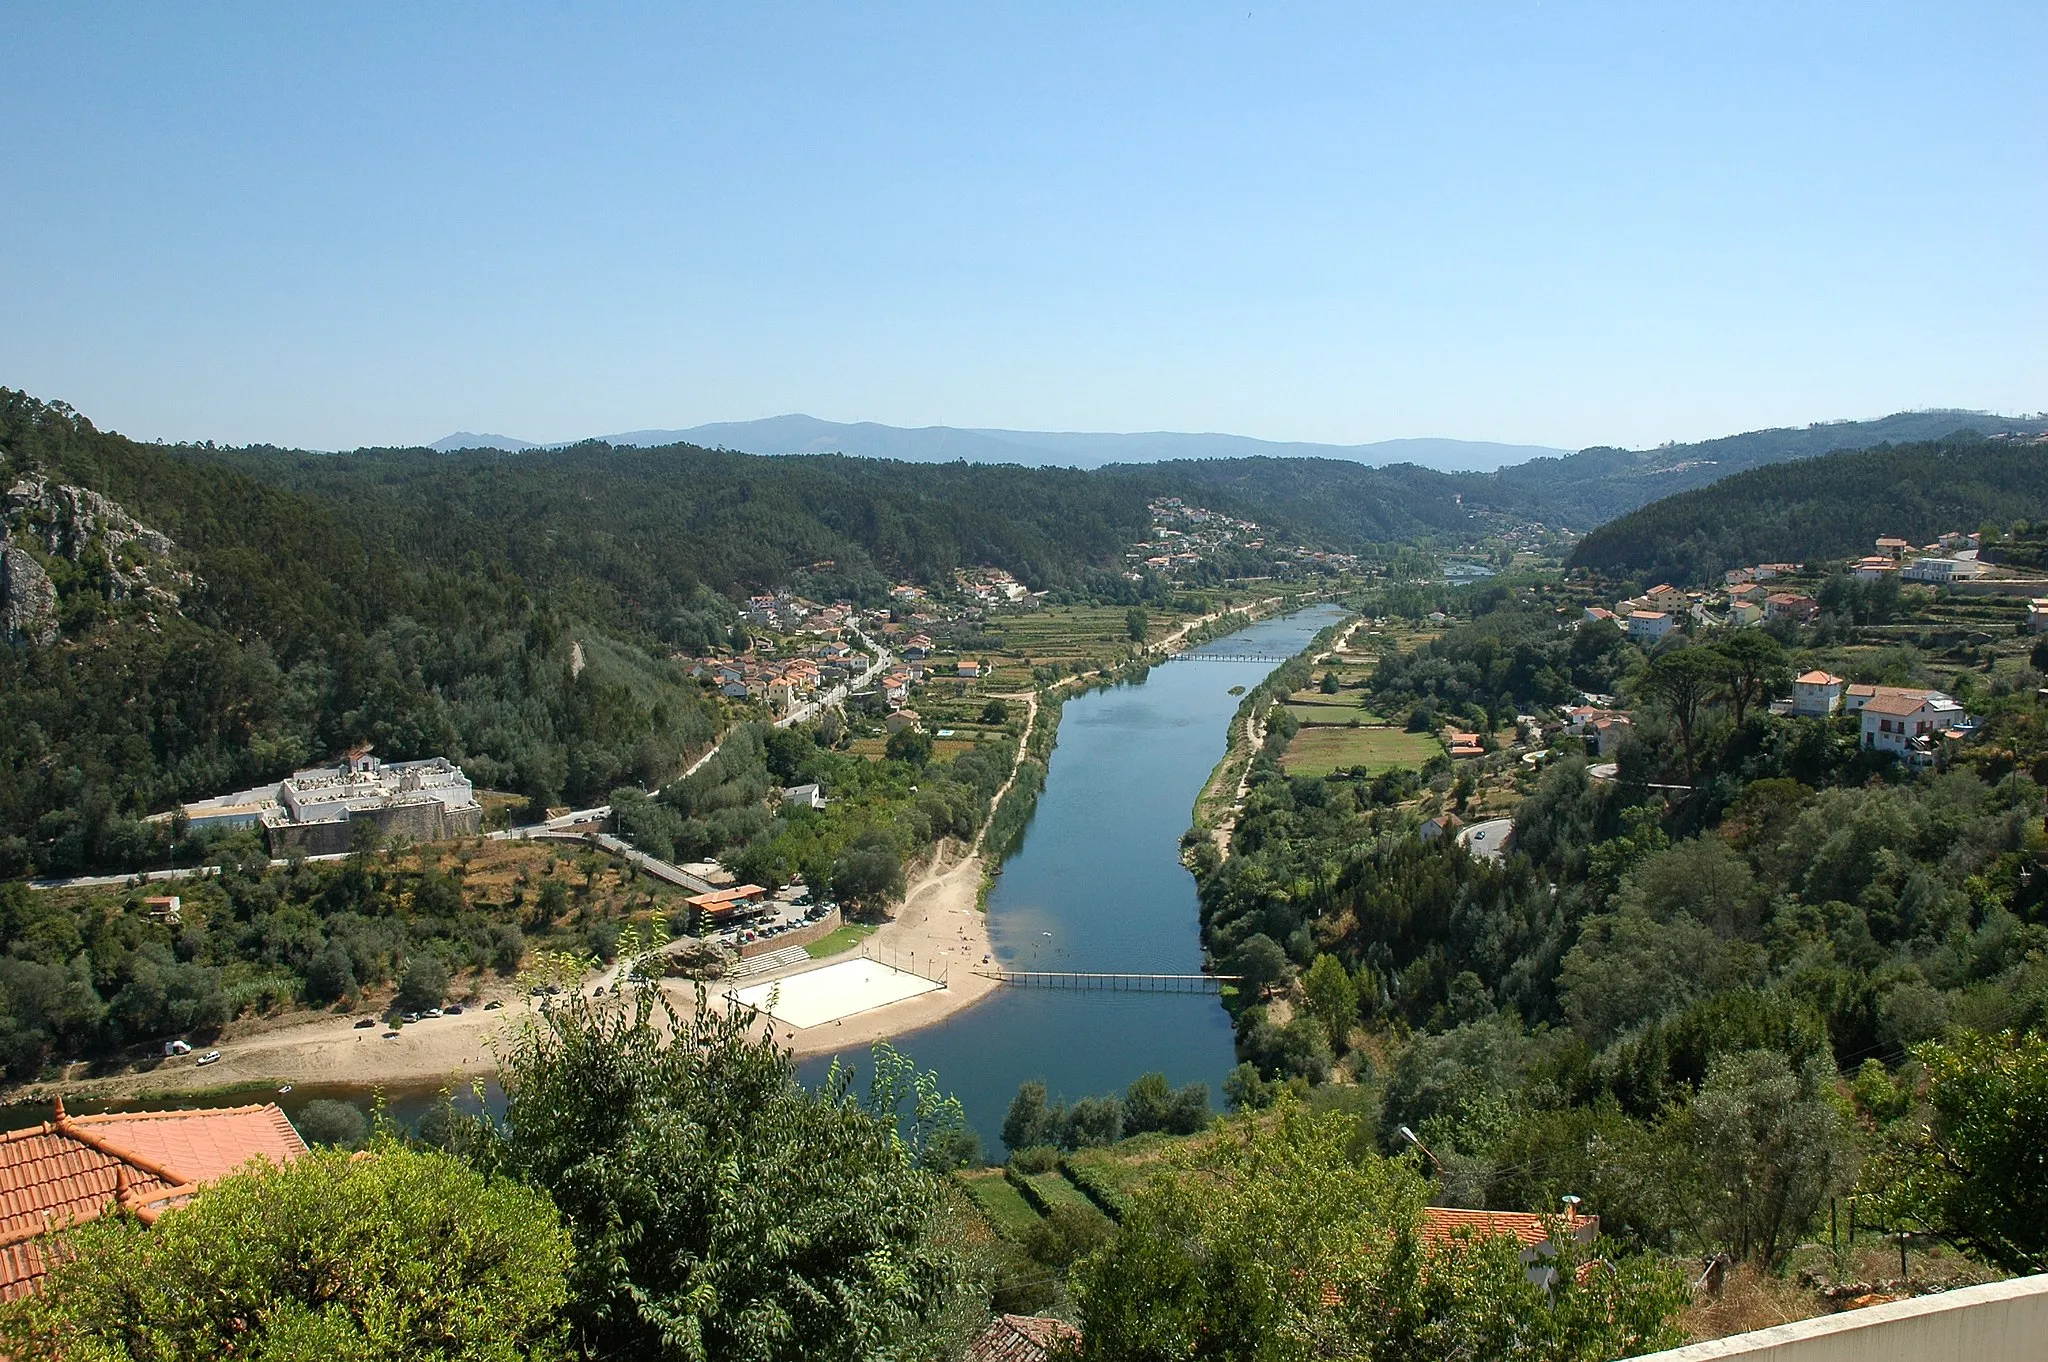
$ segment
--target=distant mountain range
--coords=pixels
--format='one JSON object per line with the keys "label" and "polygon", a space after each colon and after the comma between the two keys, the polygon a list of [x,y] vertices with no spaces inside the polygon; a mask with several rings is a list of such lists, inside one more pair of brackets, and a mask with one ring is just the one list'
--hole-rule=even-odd
{"label": "distant mountain range", "polygon": [[[1563,456],[1571,451],[1549,447],[1437,438],[1400,439],[1353,445],[1269,441],[1229,434],[1160,432],[1122,434],[943,427],[903,428],[869,422],[839,423],[796,414],[751,421],[708,424],[686,429],[630,431],[599,437],[613,446],[652,447],[685,444],[765,455],[835,453],[912,462],[957,462],[1095,468],[1113,464],[1153,463],[1172,460],[1265,457],[1334,459],[1376,466],[1409,463],[1444,472],[1484,472],[1538,458]],[[517,451],[543,447],[514,437],[461,431],[432,443],[441,452],[482,448]]]}

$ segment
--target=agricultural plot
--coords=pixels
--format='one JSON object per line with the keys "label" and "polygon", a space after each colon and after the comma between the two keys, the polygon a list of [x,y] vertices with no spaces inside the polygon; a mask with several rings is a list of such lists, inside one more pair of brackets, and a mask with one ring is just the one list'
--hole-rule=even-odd
{"label": "agricultural plot", "polygon": [[1001,1167],[961,1172],[957,1178],[977,1208],[1000,1234],[1009,1239],[1021,1241],[1039,1221],[1039,1214],[1016,1187],[1008,1181]]}
{"label": "agricultural plot", "polygon": [[1293,693],[1288,699],[1285,706],[1303,726],[1348,726],[1354,719],[1363,724],[1382,724],[1384,719],[1366,708],[1367,698],[1365,692],[1357,690],[1341,690],[1333,695],[1326,695],[1314,687]]}
{"label": "agricultural plot", "polygon": [[1363,726],[1357,727],[1303,727],[1293,739],[1281,764],[1289,775],[1324,776],[1334,771],[1363,767],[1372,772],[1404,768],[1417,770],[1445,750],[1433,735],[1408,732],[1388,726]]}
{"label": "agricultural plot", "polygon": [[1101,1210],[1060,1171],[1052,1171],[1033,1175],[1023,1175],[1018,1179],[1027,1187],[1026,1198],[1048,1215],[1063,1208],[1093,1216],[1101,1216]]}
{"label": "agricultural plot", "polygon": [[[1027,674],[1032,667],[1051,665],[1071,669],[1104,665],[1132,646],[1126,609],[1119,607],[1058,607],[990,620],[984,627],[1001,667],[1016,666]],[[1149,611],[1148,641],[1161,638],[1185,618],[1157,609]]]}

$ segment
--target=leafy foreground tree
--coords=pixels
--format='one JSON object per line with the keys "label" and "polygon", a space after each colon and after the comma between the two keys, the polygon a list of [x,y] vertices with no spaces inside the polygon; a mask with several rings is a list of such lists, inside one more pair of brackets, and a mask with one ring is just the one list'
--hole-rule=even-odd
{"label": "leafy foreground tree", "polygon": [[1447,1358],[1604,1362],[1683,1341],[1674,1320],[1687,1295],[1681,1275],[1646,1258],[1600,1259],[1579,1279],[1590,1252],[1562,1233],[1556,1280],[1548,1292],[1529,1281],[1514,1240],[1498,1236],[1427,1248],[1418,1233],[1427,1184],[1404,1162],[1351,1155],[1353,1120],[1284,1100],[1271,1115],[1237,1117],[1179,1156],[1179,1165],[1132,1196],[1118,1238],[1076,1266],[1075,1282],[1087,1357],[1103,1359],[1227,1358],[1277,1362],[1314,1358],[1406,1359]]}
{"label": "leafy foreground tree", "polygon": [[679,1017],[650,986],[619,998],[569,997],[545,1011],[510,1044],[500,1071],[509,1102],[503,1124],[480,1124],[472,1157],[551,1193],[572,1228],[577,1251],[568,1313],[572,1343],[587,1358],[715,1359],[721,1362],[885,1357],[915,1346],[945,1324],[962,1278],[942,1233],[940,1186],[919,1155],[958,1123],[958,1109],[903,1065],[883,1066],[869,1107],[850,1096],[850,1072],[836,1070],[820,1093],[799,1086],[791,1060],[744,1015],[727,1019],[699,1002],[690,1018]]}
{"label": "leafy foreground tree", "polygon": [[149,1228],[126,1214],[88,1223],[67,1237],[73,1254],[54,1268],[40,1293],[0,1308],[0,1355],[84,1362],[170,1362],[174,1358],[263,1359],[267,1362],[500,1362],[561,1357],[570,1239],[544,1193],[484,1176],[445,1154],[409,1150],[386,1139],[364,1157],[320,1149],[283,1168],[264,1166],[221,1180]]}
{"label": "leafy foreground tree", "polygon": [[1926,1043],[1912,1052],[1926,1070],[1926,1109],[1890,1123],[1864,1175],[1864,1189],[1881,1218],[1895,1228],[1929,1230],[2018,1275],[2048,1271],[2048,1042],[2035,1035],[1988,1036],[1964,1032],[1948,1043]]}

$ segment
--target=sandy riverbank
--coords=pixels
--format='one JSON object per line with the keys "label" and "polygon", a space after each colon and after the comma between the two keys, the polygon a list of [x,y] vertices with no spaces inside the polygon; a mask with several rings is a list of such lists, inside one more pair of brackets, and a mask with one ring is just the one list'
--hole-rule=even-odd
{"label": "sandy riverbank", "polygon": [[[36,1084],[11,1095],[18,1099],[46,1099],[57,1092],[110,1098],[143,1097],[258,1085],[465,1086],[498,1067],[492,1044],[529,1015],[526,997],[508,986],[492,991],[506,1005],[494,1011],[473,1005],[462,1014],[405,1026],[391,1039],[383,1025],[357,1029],[352,1017],[330,1017],[236,1035],[234,1027],[219,1043],[222,1060],[201,1069],[189,1057],[169,1061],[152,1071]],[[776,1027],[776,1038],[800,1057],[893,1037],[927,1026],[977,1003],[998,985],[972,972],[991,951],[985,914],[976,907],[983,874],[980,857],[961,855],[956,847],[951,859],[943,856],[916,879],[895,915],[862,943],[869,955],[908,968],[914,957],[917,972],[947,980],[940,990],[802,1031]],[[748,983],[771,981],[829,962],[807,962],[747,979]],[[681,980],[668,985],[671,997],[687,1010],[695,991]]]}

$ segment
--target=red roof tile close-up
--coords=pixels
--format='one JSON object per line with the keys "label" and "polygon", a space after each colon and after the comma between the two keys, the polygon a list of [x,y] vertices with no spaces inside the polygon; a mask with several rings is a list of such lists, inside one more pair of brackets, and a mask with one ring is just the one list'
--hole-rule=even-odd
{"label": "red roof tile close-up", "polygon": [[33,1291],[46,1272],[53,1245],[49,1236],[102,1215],[119,1204],[149,1221],[169,1205],[181,1204],[200,1185],[227,1175],[256,1157],[284,1164],[307,1150],[281,1109],[272,1104],[218,1110],[121,1113],[76,1117],[65,1114],[60,1099],[54,1121],[0,1135],[0,1300],[12,1300]]}

